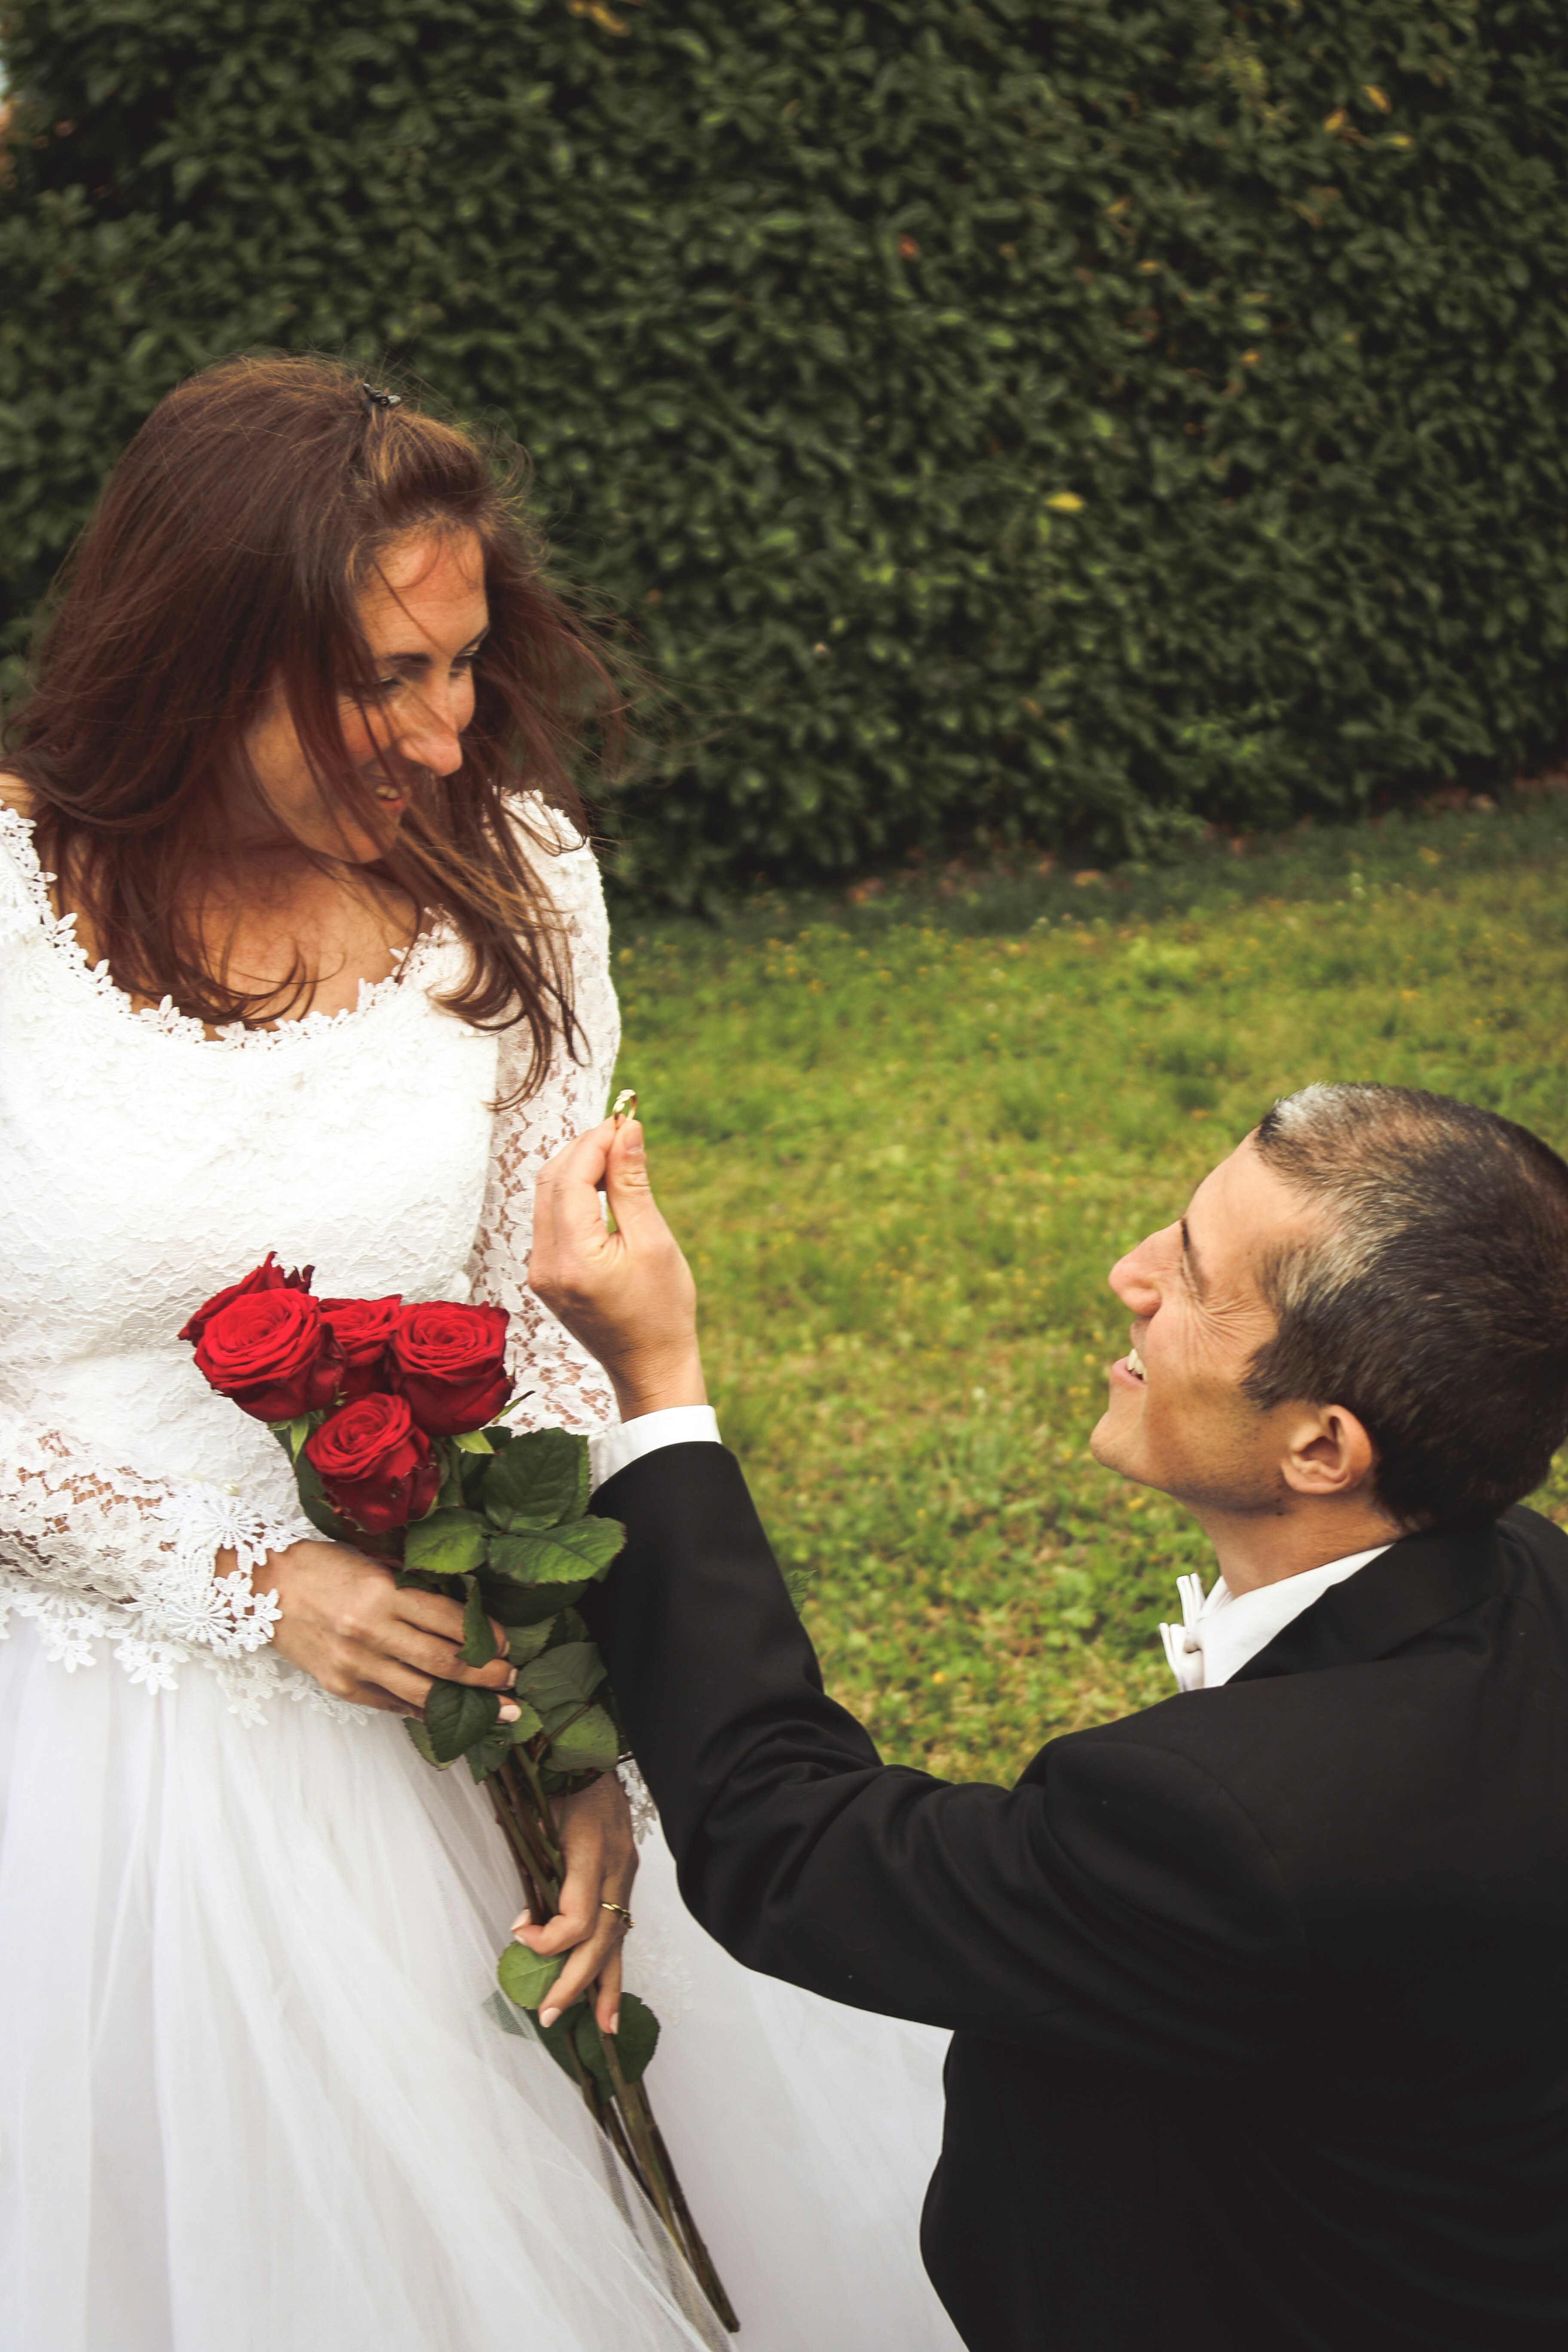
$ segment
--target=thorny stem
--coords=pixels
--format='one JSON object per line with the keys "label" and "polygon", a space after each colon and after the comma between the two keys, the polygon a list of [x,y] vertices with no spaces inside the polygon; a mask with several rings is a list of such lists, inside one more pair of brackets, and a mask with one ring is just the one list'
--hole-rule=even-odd
{"label": "thorny stem", "polygon": [[[728,2333],[738,2333],[739,2323],[689,2210],[641,2082],[629,2083],[623,2074],[614,2035],[601,2032],[600,2040],[613,2087],[612,2100],[603,2100],[575,2046],[574,2034],[568,2024],[563,2038],[568,2065],[589,2111],[656,2211],[691,2276]],[[512,1848],[531,1908],[540,1925],[557,1910],[564,1859],[549,1800],[526,1746],[518,1746],[487,1779],[496,1816]]]}
{"label": "thorny stem", "polygon": [[560,1837],[548,1796],[540,1779],[532,1758],[525,1745],[513,1748],[501,1768],[503,1775],[510,1765],[520,1770],[526,1779],[540,1825],[550,1851],[559,1866],[561,1859]]}
{"label": "thorny stem", "polygon": [[539,1899],[534,1873],[521,1828],[496,1775],[492,1773],[486,1776],[496,1820],[506,1836],[519,1867],[530,1909],[533,1909]]}
{"label": "thorny stem", "polygon": [[526,1806],[519,1803],[514,1790],[510,1790],[507,1798],[510,1816],[526,1851],[529,1873],[534,1881],[540,1899],[537,1913],[541,1924],[553,1915],[558,1906],[559,1881],[542,1847],[537,1826]]}

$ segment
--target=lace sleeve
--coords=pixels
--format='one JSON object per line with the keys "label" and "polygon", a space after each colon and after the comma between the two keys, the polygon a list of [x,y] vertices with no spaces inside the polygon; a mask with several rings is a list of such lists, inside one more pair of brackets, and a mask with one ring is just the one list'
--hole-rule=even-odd
{"label": "lace sleeve", "polygon": [[[298,1513],[264,1514],[217,1487],[197,1482],[149,1479],[5,1410],[0,1412],[0,1634],[10,1612],[37,1622],[50,1658],[70,1669],[94,1662],[94,1643],[110,1638],[121,1666],[152,1689],[174,1687],[174,1667],[198,1651],[216,1661],[239,1661],[268,1645],[279,1611],[263,1576],[251,1579],[270,1553],[314,1532]],[[216,1574],[216,1556],[232,1549],[238,1566],[224,1577]]]}
{"label": "lace sleeve", "polygon": [[[599,1366],[540,1304],[527,1286],[534,1184],[542,1166],[574,1137],[604,1118],[619,1039],[619,1015],[609,969],[608,921],[594,849],[557,823],[560,848],[546,860],[539,856],[569,950],[577,1034],[574,1052],[559,1041],[542,1087],[496,1113],[483,1212],[468,1270],[474,1298],[505,1307],[510,1315],[510,1362],[525,1401],[511,1418],[518,1428],[552,1424],[588,1433],[617,1418],[611,1386]],[[515,1029],[502,1033],[497,1100],[505,1106],[524,1075],[528,1033]]]}

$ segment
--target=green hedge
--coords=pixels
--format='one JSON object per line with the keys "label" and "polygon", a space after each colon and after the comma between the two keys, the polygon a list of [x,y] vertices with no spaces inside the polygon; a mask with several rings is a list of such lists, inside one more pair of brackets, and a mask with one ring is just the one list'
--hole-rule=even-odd
{"label": "green hedge", "polygon": [[631,787],[612,816],[631,887],[684,896],[748,871],[816,877],[953,840],[1077,841],[1099,853],[1156,848],[1204,817],[1258,826],[1541,763],[1568,749],[1568,495],[1561,418],[1568,331],[1568,63],[1559,0],[1146,0],[1144,4],[672,0],[11,0],[3,49],[16,100],[0,234],[0,583],[18,629],[126,435],[182,373],[237,347],[307,346],[392,359],[528,444],[558,546],[628,617],[682,716],[660,756],[668,780]]}

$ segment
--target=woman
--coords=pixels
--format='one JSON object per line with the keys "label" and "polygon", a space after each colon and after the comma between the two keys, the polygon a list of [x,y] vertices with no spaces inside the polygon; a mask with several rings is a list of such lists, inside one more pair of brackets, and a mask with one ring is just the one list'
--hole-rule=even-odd
{"label": "woman", "polygon": [[[50,2352],[469,2352],[687,2347],[716,2338],[564,2078],[491,1991],[517,1884],[478,1790],[420,1762],[394,1716],[416,1713],[436,1675],[505,1685],[506,1666],[461,1667],[457,1605],[409,1591],[300,1517],[286,1461],[263,1430],[208,1391],[175,1336],[192,1308],[265,1254],[313,1265],[321,1295],[480,1297],[507,1307],[526,1418],[588,1431],[612,1412],[605,1383],[524,1288],[532,1177],[545,1157],[602,1113],[617,1034],[602,900],[570,773],[609,686],[586,636],[542,581],[538,550],[471,441],[322,362],[260,360],[220,367],[170,395],[134,440],[76,555],[7,758],[0,829],[0,1181],[7,1238],[0,1339],[0,2341]],[[931,2039],[838,2013],[736,1970],[682,1914],[656,1836],[628,1959],[651,1952],[667,2035],[648,2084],[754,2352],[911,2352],[952,2342],[915,2263],[912,2202],[938,2114]],[[618,1784],[606,1779],[570,1802],[563,1996],[598,1978],[601,2017],[613,2013],[634,1857]]]}

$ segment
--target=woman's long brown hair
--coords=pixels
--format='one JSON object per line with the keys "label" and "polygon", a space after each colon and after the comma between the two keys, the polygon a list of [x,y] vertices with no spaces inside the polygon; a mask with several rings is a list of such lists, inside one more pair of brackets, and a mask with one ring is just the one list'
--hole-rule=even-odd
{"label": "woman's long brown hair", "polygon": [[[573,764],[618,706],[610,677],[585,626],[544,581],[542,551],[517,493],[468,435],[412,407],[374,404],[351,371],[323,360],[283,357],[233,360],[168,394],[131,443],[65,572],[62,596],[37,653],[34,690],[7,731],[5,764],[31,791],[40,856],[68,885],[86,935],[121,988],[217,1025],[278,1012],[279,996],[251,997],[208,967],[197,920],[205,888],[226,856],[221,794],[249,773],[245,739],[276,692],[284,695],[317,782],[361,823],[375,825],[378,803],[344,748],[339,697],[372,703],[374,677],[355,602],[387,548],[409,533],[474,531],[482,548],[491,626],[477,672],[477,704],[456,774],[426,777],[376,871],[406,893],[422,914],[438,908],[469,944],[470,971],[443,1002],[475,1026],[529,1025],[535,1084],[558,1037],[573,1038],[569,967],[540,877],[519,841],[519,793],[535,790],[582,826]],[[308,1001],[310,981],[299,967],[283,1010]],[[537,827],[531,837],[544,866],[551,845]]]}

